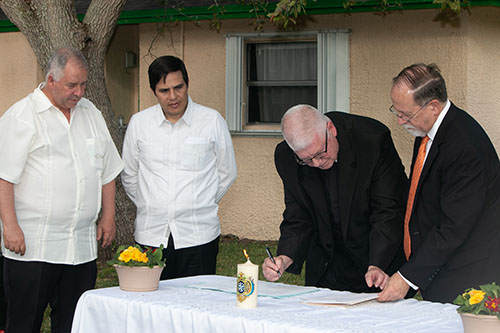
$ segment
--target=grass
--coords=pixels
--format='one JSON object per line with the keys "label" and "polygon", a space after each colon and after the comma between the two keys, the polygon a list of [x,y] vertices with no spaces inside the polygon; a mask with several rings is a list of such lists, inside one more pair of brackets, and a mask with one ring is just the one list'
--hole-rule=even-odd
{"label": "grass", "polygon": [[[261,264],[267,256],[265,249],[266,245],[268,246],[273,254],[276,254],[277,241],[269,241],[267,242],[242,239],[227,239],[221,238],[219,254],[218,253],[216,273],[218,275],[232,276],[236,277],[238,263],[244,263],[246,259],[243,254],[243,249],[246,249],[252,263],[259,265],[259,280],[265,280],[265,279],[262,273]],[[305,278],[304,269],[301,275],[292,274],[285,272],[279,281],[283,283],[298,285],[304,285]]]}
{"label": "grass", "polygon": [[[261,265],[265,258],[267,257],[265,249],[267,244],[273,254],[276,254],[277,241],[256,241],[244,239],[239,239],[235,237],[226,236],[221,238],[216,270],[217,275],[231,276],[236,277],[238,263],[244,263],[246,259],[243,254],[243,249],[246,249],[251,261],[255,264]],[[114,267],[104,264],[98,264],[98,271],[96,284],[96,288],[104,288],[118,286],[118,281],[116,272]],[[303,270],[301,275],[296,275],[285,272],[279,282],[290,284],[299,285],[304,285],[305,277]],[[50,333],[50,309],[46,310],[41,332],[46,333]],[[266,280],[263,276],[261,267],[259,267],[259,280]]]}

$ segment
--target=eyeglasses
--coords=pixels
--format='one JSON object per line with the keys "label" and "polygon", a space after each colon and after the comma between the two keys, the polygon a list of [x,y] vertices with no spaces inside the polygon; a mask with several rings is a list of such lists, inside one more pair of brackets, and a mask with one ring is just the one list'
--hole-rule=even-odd
{"label": "eyeglasses", "polygon": [[401,112],[394,108],[394,105],[391,105],[391,108],[390,106],[389,111],[405,122],[408,122],[413,118],[422,110],[432,101],[430,100],[429,100],[418,110],[410,116],[407,116],[401,113]]}
{"label": "eyeglasses", "polygon": [[310,165],[311,165],[313,160],[316,159],[320,158],[321,155],[326,153],[328,148],[327,143],[328,145],[328,123],[327,123],[325,131],[325,149],[322,151],[317,153],[313,156],[309,158],[303,159],[299,158],[294,152],[294,156],[298,164],[303,166]]}

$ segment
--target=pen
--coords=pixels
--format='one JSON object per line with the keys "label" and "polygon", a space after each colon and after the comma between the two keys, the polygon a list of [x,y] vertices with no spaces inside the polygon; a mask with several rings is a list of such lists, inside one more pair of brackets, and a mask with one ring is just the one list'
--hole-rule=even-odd
{"label": "pen", "polygon": [[[276,266],[276,262],[268,246],[266,246],[266,251],[269,258]],[[278,269],[277,273],[280,278],[281,276],[281,274],[279,270]]]}

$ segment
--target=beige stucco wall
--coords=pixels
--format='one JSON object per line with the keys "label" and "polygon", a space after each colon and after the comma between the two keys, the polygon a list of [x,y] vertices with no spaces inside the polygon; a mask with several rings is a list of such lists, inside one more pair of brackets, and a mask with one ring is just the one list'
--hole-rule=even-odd
{"label": "beige stucco wall", "polygon": [[[404,67],[415,62],[434,63],[439,65],[447,82],[449,98],[456,104],[473,114],[486,128],[488,125],[484,117],[484,110],[478,109],[476,105],[469,105],[466,97],[471,78],[481,78],[482,74],[476,73],[467,74],[473,62],[496,63],[492,56],[477,58],[470,57],[470,40],[477,37],[469,30],[473,22],[472,17],[479,19],[493,9],[476,8],[471,16],[461,15],[460,27],[453,27],[434,20],[437,14],[436,10],[412,11],[374,18],[372,14],[353,15],[351,45],[351,84],[352,111],[379,119],[391,128],[396,146],[409,172],[413,138],[403,129],[396,124],[396,118],[387,110],[391,104],[389,93],[392,78]],[[498,35],[490,34],[488,40],[493,43],[498,42]],[[493,133],[493,126],[488,132]],[[496,147],[500,147],[499,140]],[[496,108],[500,106],[497,101]]]}
{"label": "beige stucco wall", "polygon": [[[495,145],[497,152],[500,152],[500,18],[500,8],[484,8],[480,11],[480,15],[474,15],[470,16],[467,35],[471,37],[467,40],[466,58],[469,59],[463,82],[456,82],[457,87],[457,95],[462,94],[464,99],[464,108],[469,111],[481,124],[489,135]],[[465,83],[463,88],[461,88],[463,83]]]}
{"label": "beige stucco wall", "polygon": [[[500,60],[500,9],[492,7],[473,7],[469,14],[463,12],[457,25],[453,26],[436,21],[437,10],[408,11],[382,16],[371,13],[324,15],[311,18],[303,28],[310,30],[337,28],[351,28],[350,57],[351,112],[376,118],[391,128],[396,146],[408,171],[412,147],[413,138],[397,125],[396,118],[387,110],[391,103],[389,96],[391,80],[403,67],[415,62],[435,62],[440,66],[447,82],[450,99],[456,104],[471,113],[484,127],[498,150],[500,146],[500,97]],[[155,57],[167,54],[177,55],[185,61],[190,77],[189,92],[194,101],[218,110],[225,116],[225,33],[251,32],[250,20],[228,20],[223,22],[221,33],[210,31],[207,22],[202,22],[200,27],[190,22],[169,24],[162,34],[157,35],[160,24],[142,24],[137,27],[120,27],[117,31],[122,35],[114,37],[110,50],[113,54],[110,61],[117,61],[125,47],[119,43],[133,43],[126,36],[137,38],[139,67],[134,80],[128,78],[132,85],[138,84],[137,96],[117,91],[121,86],[108,82],[115,112],[122,109],[117,101],[126,95],[126,103],[138,103],[139,110],[154,104],[156,100],[149,87],[146,69]],[[284,206],[282,185],[274,167],[273,158],[274,148],[281,138],[262,138],[233,136],[238,168],[238,179],[221,202],[220,209],[222,232],[255,239],[278,239],[279,225]],[[4,80],[0,81],[2,94],[0,112],[31,91],[41,79],[33,53],[21,33],[1,33],[0,43],[10,46],[0,49],[0,72]],[[272,31],[268,24],[265,30]]]}
{"label": "beige stucco wall", "polygon": [[[437,10],[408,11],[382,16],[371,13],[327,15],[317,16],[304,25],[303,29],[312,30],[338,28],[348,28],[352,30],[350,48],[351,112],[375,118],[383,122],[391,129],[396,146],[405,165],[409,170],[413,139],[406,131],[398,126],[395,117],[387,110],[391,103],[389,95],[391,80],[403,67],[416,62],[433,62],[439,65],[447,82],[450,99],[471,113],[483,126],[498,149],[500,145],[500,135],[494,130],[500,126],[500,106],[498,77],[500,77],[500,24],[498,8],[483,7],[471,9],[471,15],[462,14],[457,25],[452,25],[436,20]],[[277,239],[283,204],[282,185],[273,165],[273,150],[280,138],[258,138],[233,136],[237,160],[239,177],[221,203],[220,211],[222,232],[255,239]],[[188,22],[174,24],[153,44],[152,52],[155,56],[174,54],[184,59],[190,76],[190,95],[198,102],[216,109],[225,115],[225,34],[230,33],[251,31],[250,21],[242,20],[223,21],[221,33],[208,31],[206,22],[200,27]],[[147,68],[152,58],[145,55],[157,30],[156,24],[142,24],[140,31],[141,66],[140,79],[141,109],[156,102],[147,85]],[[274,30],[268,26],[265,31]]]}
{"label": "beige stucco wall", "polygon": [[39,67],[35,56],[29,44],[22,34],[17,32],[9,32],[5,33],[0,33],[0,59],[0,90],[1,94],[0,103],[0,116],[14,103],[31,92],[36,88],[37,84],[43,81],[43,77],[42,72]]}
{"label": "beige stucco wall", "polygon": [[[239,177],[220,203],[220,215],[223,234],[234,234],[242,238],[263,239],[277,239],[279,233],[278,228],[283,208],[283,195],[281,182],[274,169],[273,159],[274,147],[281,140],[277,138],[233,137]],[[191,23],[177,23],[169,25],[163,34],[156,38],[156,42],[152,46],[151,41],[157,34],[159,24],[141,24],[140,33],[140,108],[142,109],[157,103],[148,83],[147,69],[153,58],[166,54],[178,56],[184,60],[189,74],[189,94],[194,101],[217,110],[225,116],[225,33],[233,30],[222,31],[218,33],[198,27]],[[248,22],[230,21],[222,25],[229,28],[238,27],[238,31],[248,31]]]}
{"label": "beige stucco wall", "polygon": [[[44,81],[44,72],[39,66],[33,51],[24,36],[19,32],[0,33],[0,54],[0,78],[0,90],[2,94],[0,101],[0,116],[4,113],[11,105],[33,91],[40,82]],[[131,51],[138,54],[138,25],[118,26],[109,46],[106,58],[106,75],[109,94],[116,117],[122,114],[127,122],[132,113],[137,112],[138,108],[138,67],[125,70],[124,63],[125,51]]]}
{"label": "beige stucco wall", "polygon": [[110,43],[106,56],[106,83],[116,120],[122,115],[124,123],[128,123],[129,119],[133,113],[137,112],[139,107],[138,96],[138,75],[139,71],[138,62],[136,67],[128,68],[125,67],[125,53],[130,52],[135,53],[138,59],[139,47],[139,41],[138,37],[139,25],[129,25],[125,26],[118,26]]}

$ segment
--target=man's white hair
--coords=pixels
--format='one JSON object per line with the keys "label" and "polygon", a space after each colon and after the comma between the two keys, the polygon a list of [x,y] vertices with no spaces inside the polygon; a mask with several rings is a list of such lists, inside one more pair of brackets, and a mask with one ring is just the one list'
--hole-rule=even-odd
{"label": "man's white hair", "polygon": [[47,66],[45,80],[45,84],[48,80],[49,76],[53,77],[55,81],[59,81],[62,78],[64,69],[69,59],[73,58],[78,61],[81,65],[83,67],[88,71],[88,67],[86,59],[80,51],[74,48],[70,47],[64,47],[55,51],[55,53],[49,58]]}
{"label": "man's white hair", "polygon": [[315,136],[324,133],[326,126],[326,124],[331,120],[312,106],[304,104],[299,104],[288,109],[281,119],[281,128],[284,139],[293,151],[299,151],[304,149],[311,145]]}

